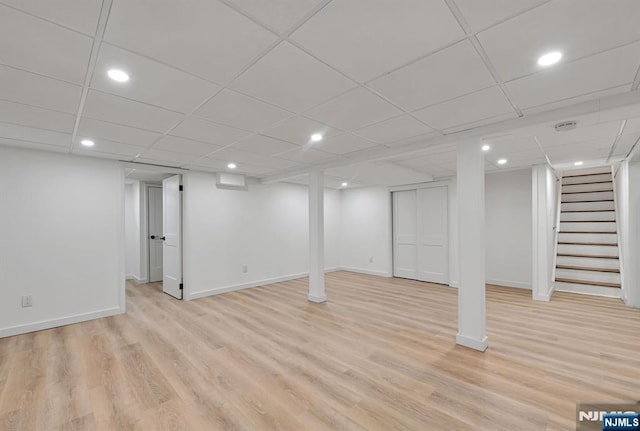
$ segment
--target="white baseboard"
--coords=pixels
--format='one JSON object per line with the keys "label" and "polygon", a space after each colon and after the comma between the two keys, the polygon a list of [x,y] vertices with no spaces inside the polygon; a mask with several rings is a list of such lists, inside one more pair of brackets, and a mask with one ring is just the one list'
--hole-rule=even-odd
{"label": "white baseboard", "polygon": [[60,318],[47,320],[0,329],[0,338],[8,337],[32,332],[42,330],[63,326],[111,316],[122,314],[126,311],[120,307],[114,307],[112,308]]}
{"label": "white baseboard", "polygon": [[465,347],[471,348],[479,351],[483,352],[487,349],[488,345],[488,340],[486,336],[481,340],[478,340],[458,334],[456,337],[456,343]]}
{"label": "white baseboard", "polygon": [[455,288],[459,288],[459,282],[457,281],[451,281],[449,284],[449,286]]}
{"label": "white baseboard", "polygon": [[487,279],[485,283],[505,287],[511,287],[525,289],[532,290],[532,286],[531,283],[522,282],[506,280],[491,279]]}
{"label": "white baseboard", "polygon": [[389,278],[393,275],[389,273],[384,271],[371,270],[367,269],[352,267],[341,267],[340,270],[345,271],[364,274],[369,275],[385,277]]}
{"label": "white baseboard", "polygon": [[147,283],[147,280],[143,279],[140,278],[134,275],[126,275],[125,278],[125,280],[131,280],[137,284],[142,284]]}

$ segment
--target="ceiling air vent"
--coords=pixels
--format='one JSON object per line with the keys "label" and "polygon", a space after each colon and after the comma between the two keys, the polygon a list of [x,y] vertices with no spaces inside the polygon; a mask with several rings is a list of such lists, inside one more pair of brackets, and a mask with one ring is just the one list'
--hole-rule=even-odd
{"label": "ceiling air vent", "polygon": [[558,132],[563,132],[573,130],[577,127],[577,125],[576,121],[567,121],[565,122],[561,122],[557,124],[554,126],[557,133]]}

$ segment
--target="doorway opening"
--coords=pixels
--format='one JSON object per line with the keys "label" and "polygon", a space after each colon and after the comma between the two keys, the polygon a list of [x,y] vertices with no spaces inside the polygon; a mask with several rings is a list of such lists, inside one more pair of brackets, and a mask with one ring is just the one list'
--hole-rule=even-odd
{"label": "doorway opening", "polygon": [[126,166],[125,195],[125,263],[127,278],[133,284],[152,284],[175,299],[183,299],[182,260],[182,178],[178,172],[167,172],[163,168]]}

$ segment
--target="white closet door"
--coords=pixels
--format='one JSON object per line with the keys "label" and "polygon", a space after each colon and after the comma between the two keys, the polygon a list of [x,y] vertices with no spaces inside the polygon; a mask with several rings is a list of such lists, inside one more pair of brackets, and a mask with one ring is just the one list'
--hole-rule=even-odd
{"label": "white closet door", "polygon": [[399,277],[444,284],[448,284],[448,190],[446,186],[394,192],[393,199],[394,276]]}
{"label": "white closet door", "polygon": [[394,276],[404,278],[417,279],[418,275],[417,256],[417,195],[416,190],[411,190],[407,191],[393,192],[394,224]]}
{"label": "white closet door", "polygon": [[418,232],[418,280],[444,284],[448,284],[448,235],[447,187],[435,187],[433,188],[425,188],[417,190],[418,196]]}
{"label": "white closet door", "polygon": [[163,234],[165,238],[164,242],[163,257],[163,291],[168,294],[178,299],[182,299],[182,198],[180,189],[181,175],[176,175],[163,180]]}

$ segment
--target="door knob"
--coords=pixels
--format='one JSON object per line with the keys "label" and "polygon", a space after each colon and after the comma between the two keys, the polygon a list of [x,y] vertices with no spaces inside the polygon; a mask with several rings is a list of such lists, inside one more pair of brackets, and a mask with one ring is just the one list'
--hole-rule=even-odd
{"label": "door knob", "polygon": [[151,235],[150,238],[153,239],[165,240],[165,237],[164,236],[160,237],[155,235]]}

